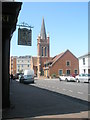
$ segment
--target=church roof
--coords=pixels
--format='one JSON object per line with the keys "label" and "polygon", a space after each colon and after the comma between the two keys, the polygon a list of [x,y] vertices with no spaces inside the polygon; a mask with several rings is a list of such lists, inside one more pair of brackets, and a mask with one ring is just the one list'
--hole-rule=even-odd
{"label": "church roof", "polygon": [[45,28],[44,17],[42,20],[41,32],[40,33],[41,39],[46,39],[46,32]]}
{"label": "church roof", "polygon": [[69,52],[77,59],[69,50],[66,50],[66,51],[59,54],[55,56],[49,61],[46,62],[49,63],[53,63],[51,65],[55,64],[59,58],[60,59],[66,52]]}
{"label": "church roof", "polygon": [[52,63],[53,65],[61,56],[62,58],[62,55],[66,52],[63,52],[55,56],[50,60],[47,61],[46,64],[48,63]]}

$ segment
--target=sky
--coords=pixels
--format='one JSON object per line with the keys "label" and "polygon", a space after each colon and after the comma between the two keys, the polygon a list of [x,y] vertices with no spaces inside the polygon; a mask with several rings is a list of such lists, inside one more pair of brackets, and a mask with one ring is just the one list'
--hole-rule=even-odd
{"label": "sky", "polygon": [[39,34],[41,30],[42,18],[44,17],[46,32],[47,33],[49,33],[50,37],[50,56],[52,57],[65,51],[68,49],[77,57],[79,57],[87,53],[88,51],[88,2],[23,2],[21,10],[19,15],[17,24],[22,24],[20,23],[24,22],[30,25],[30,26],[34,26],[34,28],[32,28],[32,46],[26,46],[18,45],[18,25],[16,28],[15,32],[14,32],[11,40],[10,55],[13,56],[22,56],[26,55],[37,56],[37,37]]}

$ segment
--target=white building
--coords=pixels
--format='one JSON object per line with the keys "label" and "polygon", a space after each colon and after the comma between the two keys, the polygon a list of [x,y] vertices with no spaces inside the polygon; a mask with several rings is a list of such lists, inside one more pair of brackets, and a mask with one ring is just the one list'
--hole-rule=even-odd
{"label": "white building", "polygon": [[21,57],[17,57],[17,65],[16,63],[17,67],[16,66],[17,70],[17,73],[22,72],[24,72],[24,70],[28,70],[31,69],[31,63],[30,65],[31,61],[30,63],[31,59],[31,56],[19,56]]}
{"label": "white building", "polygon": [[79,57],[78,60],[79,58],[79,74],[84,73],[88,74],[89,72],[90,74],[90,51],[89,53]]}

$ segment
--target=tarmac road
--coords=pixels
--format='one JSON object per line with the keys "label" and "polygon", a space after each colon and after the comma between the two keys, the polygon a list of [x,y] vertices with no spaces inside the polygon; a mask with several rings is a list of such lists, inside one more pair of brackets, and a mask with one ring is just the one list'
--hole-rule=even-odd
{"label": "tarmac road", "polygon": [[53,80],[48,79],[46,80],[37,80],[36,79],[35,84],[32,85],[36,86],[37,86],[37,87],[46,89],[52,91],[63,94],[73,97],[77,98],[82,100],[89,101],[90,99],[89,100],[90,95],[89,91],[90,83],[83,83],[71,82],[61,81],[60,83],[59,79],[51,79]]}
{"label": "tarmac road", "polygon": [[[4,110],[3,113],[3,119],[24,118],[29,118],[43,116],[48,116],[55,115],[53,116],[59,115],[63,115],[68,114],[66,115],[73,114],[78,114],[82,112],[82,113],[86,111],[87,113],[88,109],[88,103],[82,100],[75,99],[75,98],[64,95],[48,90],[43,89],[32,85],[22,84],[18,82],[14,81],[13,80],[10,86],[10,95],[11,105],[10,109]],[[84,118],[88,118],[88,116],[86,113],[86,117],[84,114]]]}

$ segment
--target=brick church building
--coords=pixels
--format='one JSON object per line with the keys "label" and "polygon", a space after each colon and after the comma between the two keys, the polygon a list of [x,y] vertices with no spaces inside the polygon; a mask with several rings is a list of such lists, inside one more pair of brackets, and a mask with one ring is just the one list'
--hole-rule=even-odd
{"label": "brick church building", "polygon": [[45,25],[44,21],[44,17],[42,21],[41,31],[37,38],[37,57],[32,57],[31,62],[31,68],[34,69],[35,74],[39,77],[42,76],[44,76],[44,68],[43,70],[44,64],[45,62],[51,59],[50,56],[50,48],[49,43],[50,45],[50,39],[49,34],[46,35]]}
{"label": "brick church building", "polygon": [[45,25],[44,20],[44,19],[43,17],[41,29],[40,33],[37,38],[37,57],[32,57],[31,60],[31,68],[34,69],[35,74],[39,77],[41,76],[50,77],[53,75],[51,74],[56,74],[56,76],[63,74],[69,74],[67,75],[74,74],[78,74],[79,69],[79,65],[78,58],[77,58],[68,50],[64,51],[66,52],[60,53],[60,54],[53,57],[50,57],[50,38],[49,34],[46,35]]}

